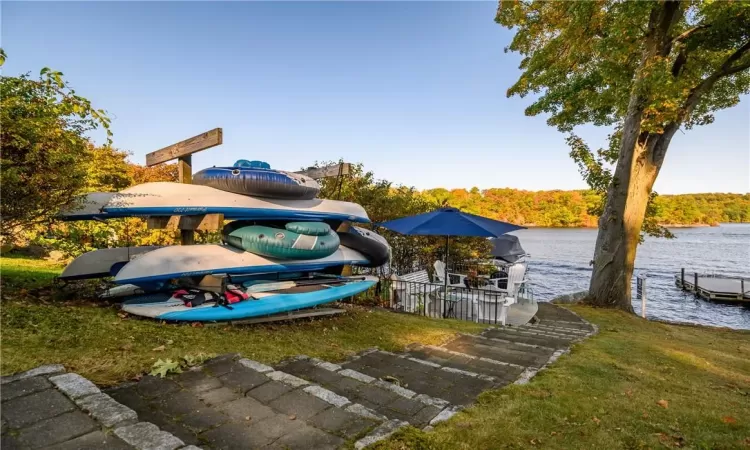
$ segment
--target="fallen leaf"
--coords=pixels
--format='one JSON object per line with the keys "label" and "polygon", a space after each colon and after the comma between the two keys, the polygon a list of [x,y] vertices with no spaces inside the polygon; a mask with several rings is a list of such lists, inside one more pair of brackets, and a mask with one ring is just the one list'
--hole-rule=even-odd
{"label": "fallen leaf", "polygon": [[549,434],[552,436],[558,435],[557,434],[557,432],[553,431]]}
{"label": "fallen leaf", "polygon": [[151,350],[153,351],[163,351],[167,348],[163,345],[156,347]]}
{"label": "fallen leaf", "polygon": [[633,396],[633,392],[632,389],[627,389],[624,394],[629,398],[631,398],[631,400]]}
{"label": "fallen leaf", "polygon": [[203,323],[199,322],[192,322],[191,325],[191,327],[198,328],[202,328],[204,326]]}
{"label": "fallen leaf", "polygon": [[592,420],[594,422],[598,425],[600,424],[601,420],[596,417],[593,417]]}
{"label": "fallen leaf", "polygon": [[730,416],[725,416],[723,417],[722,418],[722,422],[726,424],[732,424],[736,423],[736,419],[734,417]]}
{"label": "fallen leaf", "polygon": [[248,421],[252,420],[251,419],[251,416],[245,416],[245,420]]}
{"label": "fallen leaf", "polygon": [[116,315],[122,319],[126,319],[128,316],[128,314],[124,312],[121,312]]}
{"label": "fallen leaf", "polygon": [[175,342],[172,340],[167,340],[167,344],[166,342],[167,345],[171,345]]}
{"label": "fallen leaf", "polygon": [[296,415],[290,415],[287,417],[291,420],[296,420]]}
{"label": "fallen leaf", "polygon": [[647,412],[643,412],[642,417],[644,418],[648,418],[649,416]]}
{"label": "fallen leaf", "polygon": [[665,409],[669,408],[668,407],[668,401],[663,399],[662,399],[658,401],[657,400],[656,404],[661,407]]}
{"label": "fallen leaf", "polygon": [[130,343],[126,343],[120,347],[121,350],[126,351],[130,351],[133,347],[134,346]]}

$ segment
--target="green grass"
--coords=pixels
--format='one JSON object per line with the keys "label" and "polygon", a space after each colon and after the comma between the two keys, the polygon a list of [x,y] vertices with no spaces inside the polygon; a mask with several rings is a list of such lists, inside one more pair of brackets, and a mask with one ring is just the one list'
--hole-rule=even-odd
{"label": "green grass", "polygon": [[[196,327],[161,323],[153,320],[119,316],[117,307],[103,303],[42,301],[20,293],[21,286],[37,287],[51,280],[62,269],[46,262],[14,258],[2,258],[3,303],[2,308],[2,374],[6,375],[43,364],[60,363],[102,385],[116,384],[148,370],[158,358],[178,359],[186,355],[237,353],[269,364],[300,353],[336,361],[373,346],[391,350],[400,350],[411,342],[439,343],[446,341],[458,332],[478,332],[482,327],[472,323],[457,321],[436,321],[412,315],[398,314],[352,306],[346,314],[331,318],[280,323],[273,325]],[[153,350],[162,346],[165,350]]]}
{"label": "green grass", "polygon": [[60,264],[52,263],[42,259],[36,259],[14,256],[4,256],[0,258],[0,275],[3,287],[12,290],[29,290],[49,285],[53,282],[54,278],[60,274],[63,268]]}
{"label": "green grass", "polygon": [[[600,334],[573,347],[572,351],[525,386],[512,386],[483,394],[476,405],[459,414],[429,434],[410,428],[377,447],[381,449],[473,449],[506,448],[625,449],[674,447],[719,449],[750,447],[750,332],[649,322],[628,314],[577,306],[572,309],[600,327]],[[657,403],[664,399],[666,408]]]}

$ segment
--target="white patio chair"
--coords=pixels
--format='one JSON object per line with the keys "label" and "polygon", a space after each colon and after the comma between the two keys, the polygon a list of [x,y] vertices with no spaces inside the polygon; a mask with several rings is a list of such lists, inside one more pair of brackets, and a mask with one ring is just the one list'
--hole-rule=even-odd
{"label": "white patio chair", "polygon": [[[446,268],[445,263],[439,260],[436,260],[433,265],[435,272],[435,276],[437,284],[445,284],[445,274]],[[453,273],[448,273],[448,287],[465,287],[465,280],[468,275]]]}
{"label": "white patio chair", "polygon": [[[493,289],[506,294],[506,296],[515,298],[521,285],[526,281],[525,276],[527,268],[526,263],[515,263],[508,268],[508,273],[507,277],[489,279],[492,291]],[[499,288],[499,282],[507,279],[506,288]]]}
{"label": "white patio chair", "polygon": [[424,309],[424,313],[433,314],[430,308],[432,301],[432,293],[443,286],[439,284],[430,283],[429,276],[426,270],[422,270],[416,272],[399,276],[393,274],[392,279],[395,277],[393,284],[393,295],[391,297],[391,307],[395,309],[399,309],[405,312],[418,313],[421,305]]}

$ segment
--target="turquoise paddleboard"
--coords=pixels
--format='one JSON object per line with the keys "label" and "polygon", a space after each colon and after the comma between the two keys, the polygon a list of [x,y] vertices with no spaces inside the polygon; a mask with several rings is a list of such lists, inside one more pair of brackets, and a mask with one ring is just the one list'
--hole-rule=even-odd
{"label": "turquoise paddleboard", "polygon": [[281,286],[277,283],[269,283],[269,289],[287,288],[260,292],[258,285],[254,285],[249,299],[230,305],[231,309],[224,306],[218,306],[214,303],[208,303],[195,307],[186,307],[181,300],[166,296],[145,295],[131,298],[122,304],[122,309],[131,314],[171,321],[218,321],[237,320],[274,314],[316,306],[349,297],[365,291],[377,283],[377,277],[368,276],[350,279],[333,280],[330,284],[298,285],[291,287]]}

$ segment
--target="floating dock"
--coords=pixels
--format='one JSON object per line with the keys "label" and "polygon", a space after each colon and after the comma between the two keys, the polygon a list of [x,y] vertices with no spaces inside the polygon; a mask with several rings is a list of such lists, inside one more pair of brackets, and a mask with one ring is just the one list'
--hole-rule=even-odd
{"label": "floating dock", "polygon": [[681,273],[675,275],[675,282],[678,287],[685,291],[694,293],[698,296],[710,301],[729,303],[742,303],[750,305],[750,278],[702,274],[695,272],[687,272],[683,268]]}

